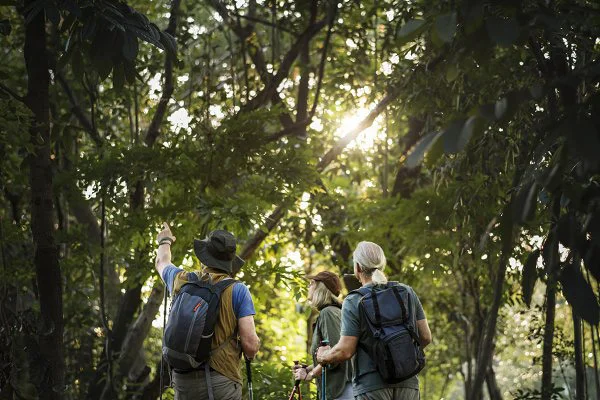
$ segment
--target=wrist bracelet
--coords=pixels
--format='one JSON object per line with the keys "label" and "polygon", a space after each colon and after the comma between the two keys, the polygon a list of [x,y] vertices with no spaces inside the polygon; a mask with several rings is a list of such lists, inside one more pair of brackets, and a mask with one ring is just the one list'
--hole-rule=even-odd
{"label": "wrist bracelet", "polygon": [[167,242],[170,244],[174,243],[173,242],[173,239],[169,237],[167,237],[160,239],[159,244],[159,245],[164,243]]}
{"label": "wrist bracelet", "polygon": [[170,245],[173,243],[169,241],[162,241],[157,245],[159,246],[164,244],[168,244]]}

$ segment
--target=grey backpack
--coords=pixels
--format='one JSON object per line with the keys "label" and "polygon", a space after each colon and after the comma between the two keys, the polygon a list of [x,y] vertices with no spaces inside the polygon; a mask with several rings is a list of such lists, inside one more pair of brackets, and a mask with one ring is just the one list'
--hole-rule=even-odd
{"label": "grey backpack", "polygon": [[224,290],[236,282],[234,279],[224,279],[217,283],[198,279],[197,274],[189,274],[190,281],[184,284],[173,299],[163,339],[163,357],[172,369],[179,372],[184,372],[198,369],[209,360],[211,352],[211,346],[214,333],[214,328],[219,317],[219,308],[221,296]]}
{"label": "grey backpack", "polygon": [[419,342],[415,327],[412,322],[411,313],[411,295],[409,288],[394,282],[389,283],[372,287],[362,287],[352,292],[360,293],[362,297],[359,303],[359,313],[361,321],[361,326],[368,339],[365,343],[359,341],[359,346],[369,355],[381,376],[386,383],[397,383],[416,375],[425,367],[425,356]]}

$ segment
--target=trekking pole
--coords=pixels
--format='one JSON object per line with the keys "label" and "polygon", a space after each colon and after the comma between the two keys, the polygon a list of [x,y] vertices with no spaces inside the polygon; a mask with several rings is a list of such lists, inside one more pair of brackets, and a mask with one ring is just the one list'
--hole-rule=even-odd
{"label": "trekking pole", "polygon": [[[322,368],[321,389],[321,396],[322,400],[326,400],[326,372],[327,366],[324,364],[322,364]],[[329,344],[329,339],[325,339],[320,342],[321,347],[322,346],[328,346]]]}
{"label": "trekking pole", "polygon": [[[300,388],[300,384],[301,380],[296,378],[292,392],[289,397],[288,400],[292,400],[293,399],[295,394],[298,393],[298,400],[302,400],[302,396]],[[298,360],[294,360],[295,367],[296,366],[301,366],[301,368],[306,368],[309,366],[305,364],[300,365]]]}
{"label": "trekking pole", "polygon": [[245,358],[246,368],[248,387],[248,398],[249,400],[253,400],[253,394],[252,377],[251,364],[251,360],[247,358],[244,356]]}

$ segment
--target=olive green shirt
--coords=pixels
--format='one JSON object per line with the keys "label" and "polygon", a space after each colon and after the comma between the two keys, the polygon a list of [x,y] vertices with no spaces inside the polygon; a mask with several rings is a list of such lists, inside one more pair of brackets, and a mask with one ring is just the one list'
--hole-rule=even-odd
{"label": "olive green shirt", "polygon": [[[340,340],[341,308],[334,306],[326,306],[320,311],[319,316],[314,326],[310,351],[313,357],[313,362],[316,367],[317,363],[315,355],[320,343],[324,339],[328,339],[331,348]],[[329,400],[339,397],[342,393],[347,383],[351,382],[352,376],[351,361],[345,362],[328,368],[326,372],[326,398]],[[317,389],[319,393],[320,400],[321,381],[321,377],[317,377]]]}

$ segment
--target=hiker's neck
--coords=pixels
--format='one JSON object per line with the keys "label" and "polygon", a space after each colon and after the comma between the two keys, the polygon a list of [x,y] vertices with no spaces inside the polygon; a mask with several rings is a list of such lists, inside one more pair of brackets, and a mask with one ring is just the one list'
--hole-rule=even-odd
{"label": "hiker's neck", "polygon": [[358,278],[362,285],[363,286],[367,284],[372,283],[372,277],[367,277],[365,276],[361,273]]}
{"label": "hiker's neck", "polygon": [[204,266],[204,267],[202,270],[203,273],[208,273],[212,274],[225,275],[230,276],[227,272],[216,268]]}

